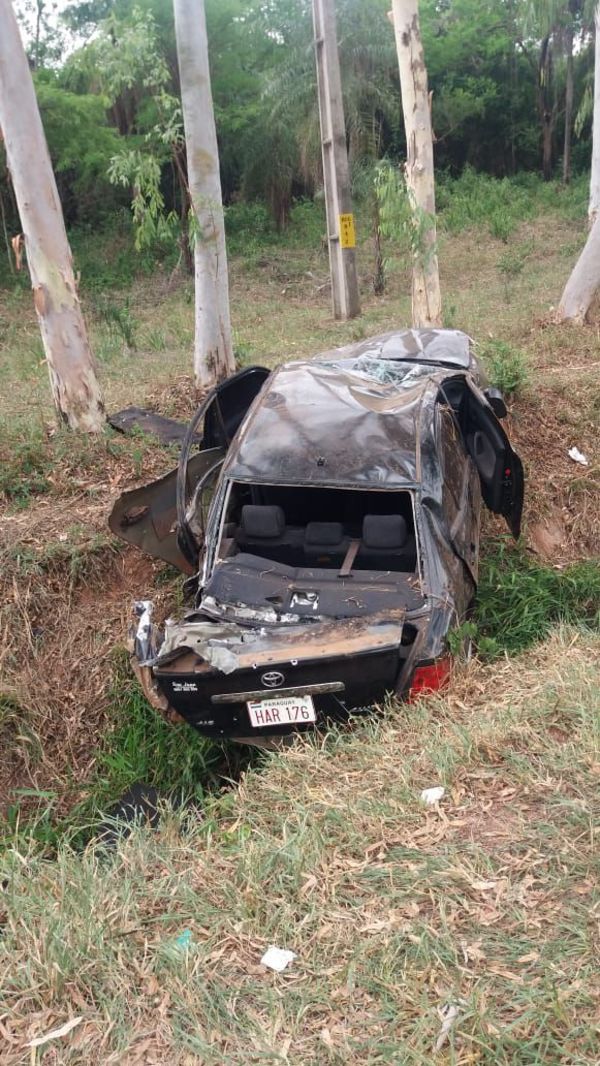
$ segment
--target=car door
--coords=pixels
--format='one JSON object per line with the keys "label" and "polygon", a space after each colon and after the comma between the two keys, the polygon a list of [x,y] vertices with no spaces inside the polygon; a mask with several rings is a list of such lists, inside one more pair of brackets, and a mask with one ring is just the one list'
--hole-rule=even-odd
{"label": "car door", "polygon": [[[214,481],[231,441],[250,406],[270,373],[265,367],[250,367],[239,372],[217,386],[209,392],[189,423],[182,445],[179,466],[158,480],[123,494],[115,503],[109,519],[109,526],[116,535],[154,557],[162,559],[189,575],[196,572],[200,547],[200,532],[203,528],[202,506],[206,495],[201,491],[205,482]],[[197,499],[200,511],[196,522],[190,512],[190,502]],[[202,424],[202,438],[197,434]]]}
{"label": "car door", "polygon": [[473,579],[477,583],[478,571],[481,497],[478,477],[468,456],[459,423],[450,407],[440,404],[438,408],[438,437],[443,478],[442,495],[444,513],[448,528],[448,536],[457,555],[463,560]]}
{"label": "car door", "polygon": [[465,378],[466,388],[466,403],[462,419],[462,424],[465,446],[475,465],[479,475],[483,500],[490,510],[503,516],[516,539],[520,534],[524,492],[524,474],[521,460],[512,447],[506,433],[484,395],[469,378]]}
{"label": "car door", "polygon": [[[181,546],[178,527],[176,499],[176,487],[179,470],[175,468],[161,478],[145,486],[123,493],[115,503],[109,518],[109,527],[114,534],[153,557],[164,560],[183,572],[192,575],[196,569],[189,555]],[[211,448],[199,452],[188,461],[187,470],[190,492],[222,461],[226,453],[224,448]]]}

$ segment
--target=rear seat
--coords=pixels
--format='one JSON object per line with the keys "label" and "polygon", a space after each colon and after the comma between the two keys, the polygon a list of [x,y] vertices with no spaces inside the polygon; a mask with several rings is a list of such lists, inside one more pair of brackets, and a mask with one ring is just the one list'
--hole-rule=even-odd
{"label": "rear seat", "polygon": [[416,542],[414,536],[409,535],[406,521],[401,515],[366,515],[363,520],[362,539],[354,569],[390,570],[404,572],[413,572],[416,568]]}
{"label": "rear seat", "polygon": [[302,567],[304,563],[304,529],[286,526],[284,513],[281,507],[274,505],[249,505],[242,506],[240,525],[235,530],[235,538],[239,551],[270,559],[294,567]]}
{"label": "rear seat", "polygon": [[[342,567],[352,539],[340,522],[308,522],[305,528],[286,526],[284,510],[278,505],[248,505],[242,507],[240,524],[235,530],[235,541],[239,551],[278,562],[293,568],[319,568],[334,569]],[[409,535],[405,519],[398,515],[365,515],[362,526],[362,537],[353,568],[384,571],[413,572],[416,568],[416,544],[414,536]]]}
{"label": "rear seat", "polygon": [[313,521],[307,524],[304,537],[304,545],[306,566],[310,568],[330,568],[341,567],[349,545],[349,537],[345,535],[342,523]]}

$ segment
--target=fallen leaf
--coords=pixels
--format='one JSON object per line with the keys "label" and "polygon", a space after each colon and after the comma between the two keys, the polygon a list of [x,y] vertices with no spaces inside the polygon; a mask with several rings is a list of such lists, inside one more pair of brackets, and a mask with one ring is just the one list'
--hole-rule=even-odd
{"label": "fallen leaf", "polygon": [[65,1036],[83,1021],[83,1017],[79,1016],[68,1021],[62,1026],[47,1033],[43,1036],[35,1038],[23,1046],[33,1048],[40,1047],[53,1040]]}

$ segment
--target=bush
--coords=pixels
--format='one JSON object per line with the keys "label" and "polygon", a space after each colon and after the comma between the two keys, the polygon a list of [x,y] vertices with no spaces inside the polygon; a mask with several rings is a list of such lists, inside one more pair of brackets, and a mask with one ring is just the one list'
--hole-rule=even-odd
{"label": "bush", "polygon": [[520,350],[503,341],[497,340],[491,340],[480,346],[479,353],[489,373],[491,384],[502,392],[506,396],[514,395],[521,391],[528,381],[529,376],[525,354]]}

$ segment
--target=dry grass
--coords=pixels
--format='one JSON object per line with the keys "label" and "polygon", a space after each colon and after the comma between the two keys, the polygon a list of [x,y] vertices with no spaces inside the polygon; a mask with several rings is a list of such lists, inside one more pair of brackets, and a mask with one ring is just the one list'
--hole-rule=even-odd
{"label": "dry grass", "polygon": [[[195,1064],[322,1063],[596,1064],[600,1000],[594,941],[598,918],[597,867],[591,799],[597,793],[600,763],[598,639],[567,630],[526,656],[485,668],[475,662],[459,670],[447,697],[389,710],[384,720],[295,746],[244,778],[239,788],[210,803],[202,818],[166,813],[158,834],[141,829],[109,855],[91,846],[80,856],[63,846],[54,862],[44,860],[24,840],[3,858],[0,1019],[5,1065],[37,1061],[23,1045],[74,1016],[82,1019],[76,1030],[45,1048],[44,1063]],[[269,943],[293,949],[299,957],[281,977],[264,970],[258,961]],[[425,808],[418,797],[423,786],[443,783],[447,793],[438,808]],[[460,1009],[447,1041],[434,1053],[447,1005]]]}

